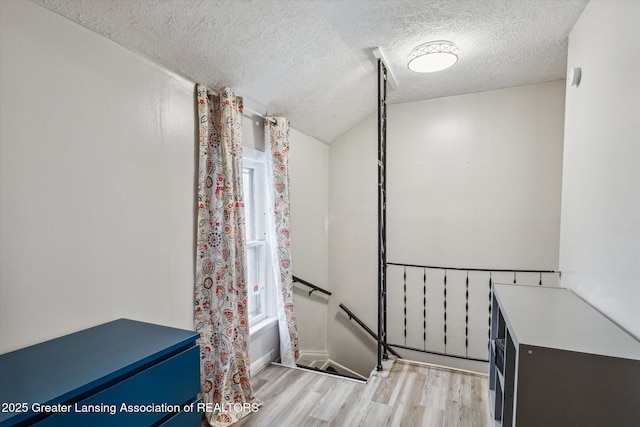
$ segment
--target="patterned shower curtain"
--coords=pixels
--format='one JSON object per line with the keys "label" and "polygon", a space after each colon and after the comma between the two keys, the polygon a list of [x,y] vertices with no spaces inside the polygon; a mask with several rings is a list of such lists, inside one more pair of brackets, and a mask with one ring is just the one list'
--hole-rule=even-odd
{"label": "patterned shower curtain", "polygon": [[269,182],[268,201],[273,210],[269,210],[269,228],[271,232],[271,248],[272,260],[278,290],[276,299],[279,325],[281,362],[288,366],[295,366],[299,355],[297,326],[293,301],[293,288],[291,258],[291,245],[289,219],[290,210],[289,193],[289,171],[288,162],[289,140],[289,125],[285,117],[266,117],[265,122],[265,151],[267,159],[267,178]]}
{"label": "patterned shower curtain", "polygon": [[197,105],[199,124],[199,168],[197,198],[198,206],[195,293],[195,329],[200,333],[201,377],[201,397],[203,402],[211,405],[215,411],[206,413],[207,421],[213,426],[228,426],[250,412],[251,404],[256,402],[250,383],[248,347],[249,333],[247,306],[244,206],[242,188],[241,98],[236,97],[228,88],[223,88],[218,96],[208,96],[207,86],[197,85]]}

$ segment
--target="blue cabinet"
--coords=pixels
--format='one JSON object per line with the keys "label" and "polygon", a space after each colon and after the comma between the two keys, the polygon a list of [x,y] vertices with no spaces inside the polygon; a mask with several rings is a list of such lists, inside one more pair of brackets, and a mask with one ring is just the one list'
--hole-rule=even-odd
{"label": "blue cabinet", "polygon": [[114,321],[19,350],[0,356],[0,426],[21,426],[34,425],[40,427],[65,426],[159,426],[164,425],[199,426],[201,421],[196,402],[200,388],[199,369],[199,349],[196,343],[198,334],[194,332],[125,319]]}

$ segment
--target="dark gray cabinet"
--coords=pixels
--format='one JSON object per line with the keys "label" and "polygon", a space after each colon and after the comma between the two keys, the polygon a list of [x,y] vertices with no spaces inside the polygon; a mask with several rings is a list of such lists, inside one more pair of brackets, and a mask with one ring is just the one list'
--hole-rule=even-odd
{"label": "dark gray cabinet", "polygon": [[493,414],[497,426],[538,427],[638,426],[640,418],[640,342],[570,291],[564,288],[497,284],[494,289],[492,309],[489,391]]}

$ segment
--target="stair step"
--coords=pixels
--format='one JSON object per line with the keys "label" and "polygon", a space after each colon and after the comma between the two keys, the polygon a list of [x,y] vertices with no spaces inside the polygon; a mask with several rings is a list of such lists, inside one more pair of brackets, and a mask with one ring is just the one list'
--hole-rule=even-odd
{"label": "stair step", "polygon": [[317,372],[333,376],[354,380],[361,382],[365,382],[367,381],[357,377],[339,373],[336,369],[330,366],[328,368],[324,369],[308,366],[300,364],[295,365],[301,369]]}

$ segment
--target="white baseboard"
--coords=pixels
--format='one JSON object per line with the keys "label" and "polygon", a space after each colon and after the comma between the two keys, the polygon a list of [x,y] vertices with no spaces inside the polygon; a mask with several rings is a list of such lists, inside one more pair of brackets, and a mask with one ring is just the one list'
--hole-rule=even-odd
{"label": "white baseboard", "polygon": [[275,360],[276,351],[272,349],[269,353],[258,359],[254,361],[250,364],[251,375],[254,376],[256,375],[263,369],[273,361]]}

